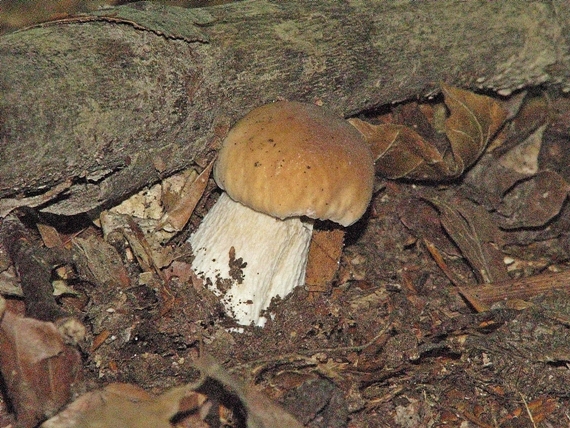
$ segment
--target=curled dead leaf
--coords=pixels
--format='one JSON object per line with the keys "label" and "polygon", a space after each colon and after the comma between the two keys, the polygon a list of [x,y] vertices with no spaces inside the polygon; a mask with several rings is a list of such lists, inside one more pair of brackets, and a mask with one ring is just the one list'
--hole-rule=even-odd
{"label": "curled dead leaf", "polygon": [[262,394],[254,389],[245,385],[240,381],[231,375],[218,363],[210,356],[203,354],[201,358],[194,363],[196,368],[200,370],[205,377],[213,379],[232,391],[239,399],[247,413],[247,428],[301,428],[303,425],[296,420],[291,414],[287,412],[280,406],[270,400],[267,396]]}
{"label": "curled dead leaf", "polygon": [[176,200],[160,220],[159,227],[168,230],[180,231],[185,226],[193,212],[197,204],[204,192],[214,164],[213,159],[208,166],[201,172],[195,180],[188,181],[180,191]]}
{"label": "curled dead leaf", "polygon": [[6,309],[0,324],[0,366],[5,390],[14,410],[19,427],[33,427],[46,418],[52,415],[70,399],[72,385],[78,381],[81,374],[81,359],[79,353],[72,347],[65,344],[61,334],[53,323],[19,316]]}
{"label": "curled dead leaf", "polygon": [[567,198],[570,186],[560,175],[553,171],[542,171],[531,178],[517,182],[506,194],[498,208],[498,212],[505,217],[500,226],[505,229],[530,228],[542,227],[559,214]]}
{"label": "curled dead leaf", "polygon": [[409,127],[402,124],[391,123],[374,125],[358,119],[349,119],[350,123],[358,129],[371,146],[376,162],[376,172],[388,178],[402,178],[439,181],[458,177],[469,167],[475,163],[502,125],[507,116],[506,112],[497,101],[492,98],[442,84],[445,105],[449,109],[450,115],[445,121],[444,129],[448,142],[448,148],[444,150],[439,149],[436,144]]}
{"label": "curled dead leaf", "polygon": [[162,395],[157,397],[151,395],[138,386],[127,384],[114,383],[100,390],[92,391],[81,396],[60,413],[42,424],[41,428],[88,428],[92,427],[107,428],[115,427],[132,428],[168,428],[172,427],[170,420],[179,410],[181,401],[189,391],[187,386],[173,388]]}
{"label": "curled dead leaf", "polygon": [[492,98],[442,84],[442,89],[445,99],[445,103],[451,112],[445,124],[446,134],[451,146],[451,152],[456,165],[455,176],[462,174],[465,169],[473,164],[483,152],[491,139],[502,125],[507,116],[506,112],[497,101]]}
{"label": "curled dead leaf", "polygon": [[451,173],[443,158],[437,149],[426,141],[414,130],[404,125],[390,124],[374,125],[359,119],[353,118],[348,121],[360,131],[371,146],[373,155],[376,160],[376,173],[392,179],[405,178],[414,178],[424,180],[428,180],[434,177],[445,177]]}

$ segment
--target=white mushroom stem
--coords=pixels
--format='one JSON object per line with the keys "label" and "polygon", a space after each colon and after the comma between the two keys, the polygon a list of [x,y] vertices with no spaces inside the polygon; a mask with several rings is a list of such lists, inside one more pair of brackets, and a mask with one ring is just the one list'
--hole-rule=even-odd
{"label": "white mushroom stem", "polygon": [[260,312],[268,307],[272,299],[277,296],[285,297],[297,286],[303,284],[305,275],[307,257],[312,231],[312,221],[302,221],[297,217],[281,220],[253,210],[231,199],[227,194],[223,193],[204,218],[198,229],[189,239],[195,256],[192,266],[195,273],[205,280],[206,284],[213,292],[221,297],[227,312],[235,318],[239,324],[264,326],[266,319],[260,316]]}

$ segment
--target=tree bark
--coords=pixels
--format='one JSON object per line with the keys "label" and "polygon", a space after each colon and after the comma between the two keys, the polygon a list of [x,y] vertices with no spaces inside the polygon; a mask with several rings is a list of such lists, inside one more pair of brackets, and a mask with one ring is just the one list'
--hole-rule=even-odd
{"label": "tree bark", "polygon": [[436,94],[441,81],[464,87],[496,91],[505,96],[518,89],[538,85],[551,85],[570,92],[570,8],[564,0],[533,2],[506,0],[500,2],[316,1],[281,1],[255,0],[201,9],[182,9],[144,3],[101,11],[97,14],[39,26],[0,37],[0,214],[19,204],[39,205],[46,211],[68,215],[83,212],[94,213],[141,188],[188,166],[214,151],[229,126],[252,107],[278,99],[318,102],[346,117],[393,102]]}

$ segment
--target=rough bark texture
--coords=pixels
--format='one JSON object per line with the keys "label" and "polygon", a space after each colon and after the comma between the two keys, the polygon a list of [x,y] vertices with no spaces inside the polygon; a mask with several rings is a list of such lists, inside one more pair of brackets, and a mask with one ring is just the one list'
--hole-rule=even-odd
{"label": "rough bark texture", "polygon": [[124,9],[118,14],[112,10],[103,11],[108,17],[46,25],[2,36],[0,44],[0,213],[23,202],[15,199],[35,195],[30,204],[42,203],[47,211],[68,214],[96,210],[193,163],[197,156],[207,152],[230,124],[253,107],[279,98],[322,103],[345,117],[387,103],[436,93],[440,80],[459,86],[496,90],[505,95],[519,88],[542,84],[559,86],[563,90],[570,91],[570,8],[564,1],[538,2],[464,2],[352,1],[348,2],[255,0],[215,7],[190,10],[142,4]]}

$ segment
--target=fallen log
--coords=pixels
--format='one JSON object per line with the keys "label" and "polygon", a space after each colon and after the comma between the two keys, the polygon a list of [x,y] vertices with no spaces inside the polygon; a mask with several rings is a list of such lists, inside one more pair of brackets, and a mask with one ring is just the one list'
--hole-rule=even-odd
{"label": "fallen log", "polygon": [[279,98],[320,103],[346,117],[390,103],[437,94],[439,81],[470,88],[496,91],[503,96],[528,86],[549,85],[570,91],[570,9],[562,0],[545,3],[512,0],[499,2],[355,2],[299,1],[279,2],[256,0],[198,9],[184,9],[142,2],[40,25],[0,37],[0,216],[19,205],[31,205],[56,214],[95,213],[145,186],[196,163],[202,166],[232,123],[253,107]]}

